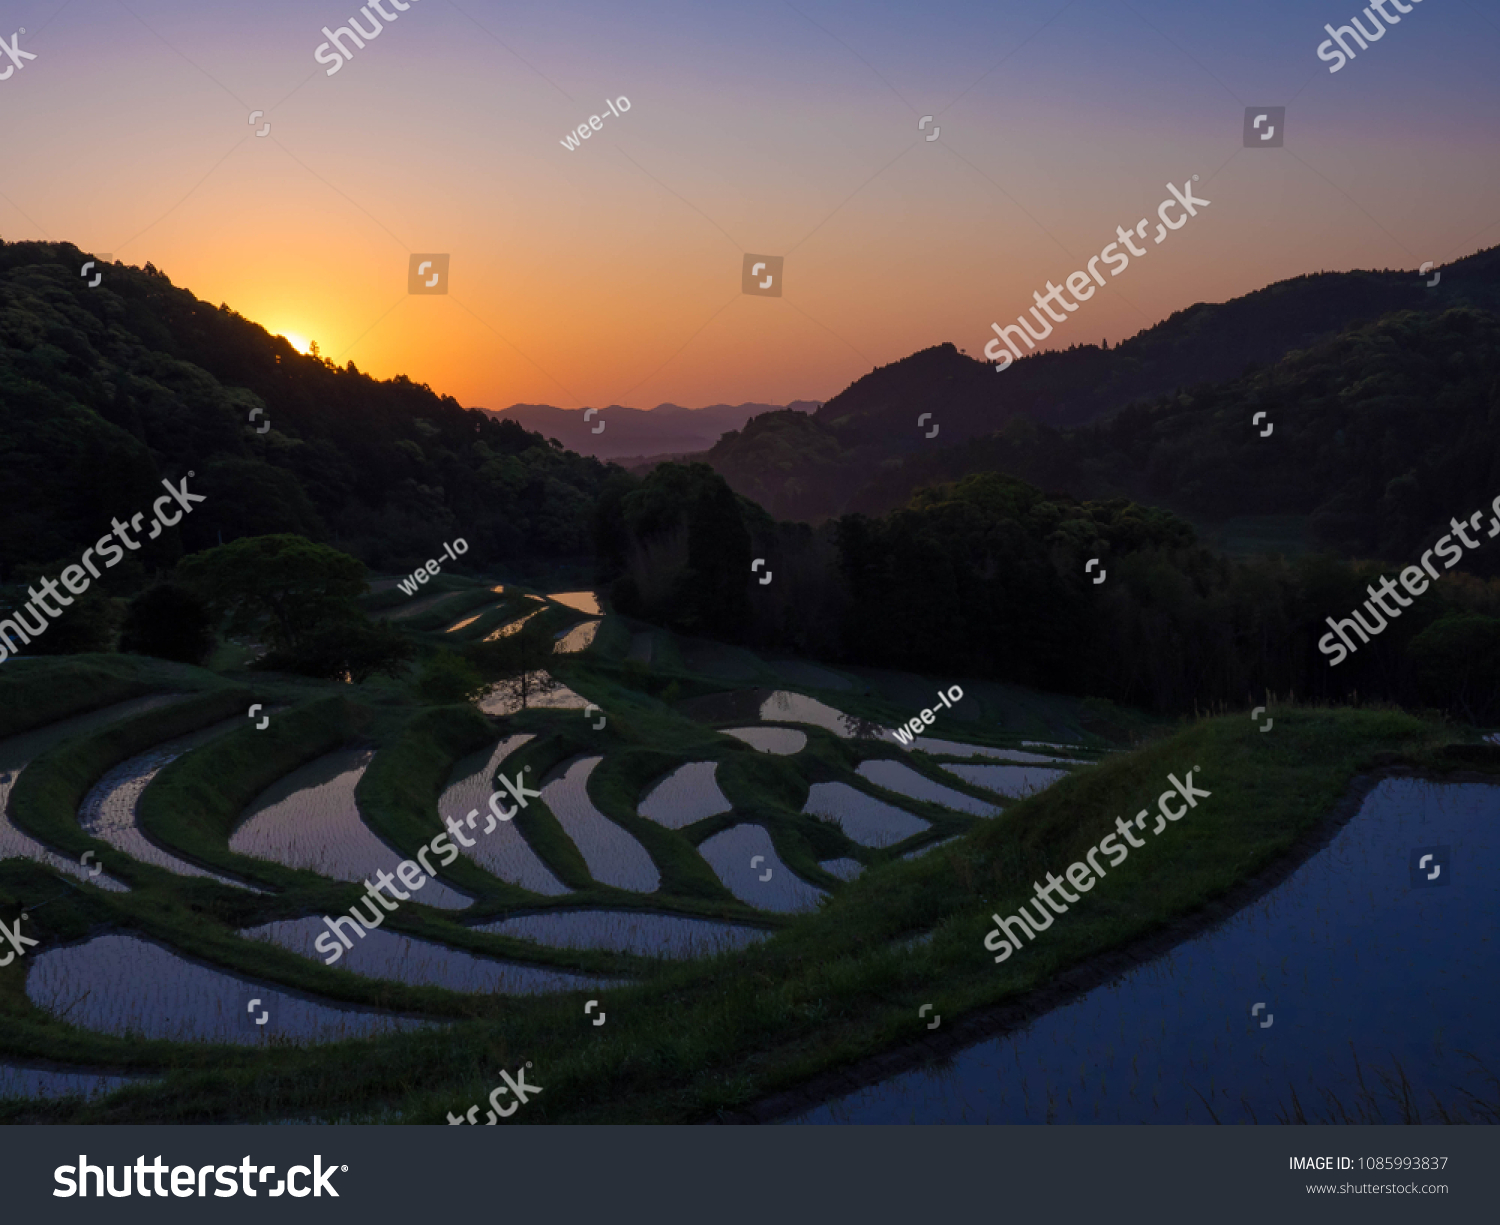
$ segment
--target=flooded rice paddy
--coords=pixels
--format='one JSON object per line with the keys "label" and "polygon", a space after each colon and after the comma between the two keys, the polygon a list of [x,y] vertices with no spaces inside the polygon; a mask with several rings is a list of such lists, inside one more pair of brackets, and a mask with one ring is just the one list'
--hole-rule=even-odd
{"label": "flooded rice paddy", "polygon": [[514,634],[520,631],[528,620],[544,611],[544,607],[538,607],[516,619],[506,623],[493,631],[484,638],[484,642],[491,642]]}
{"label": "flooded rice paddy", "polygon": [[501,607],[500,602],[483,608],[478,611],[455,622],[446,628],[445,633],[453,633],[461,630],[473,624],[482,617]]}
{"label": "flooded rice paddy", "polygon": [[548,593],[546,598],[557,603],[583,613],[598,616],[602,614],[602,609],[595,593],[590,591],[575,591],[569,592]]}
{"label": "flooded rice paddy", "polygon": [[762,721],[805,723],[823,728],[842,738],[875,738],[889,735],[889,730],[875,722],[858,716],[846,714],[813,698],[792,691],[778,690],[766,697],[760,706],[759,717]]}
{"label": "flooded rice paddy", "polygon": [[637,809],[641,815],[671,829],[680,829],[708,817],[730,811],[732,806],[715,781],[716,762],[696,762],[681,766],[656,785],[640,803]]}
{"label": "flooded rice paddy", "polygon": [[[357,974],[420,986],[434,986],[465,993],[477,992],[524,995],[620,985],[614,981],[519,963],[501,961],[379,928],[365,931],[363,939],[351,935],[352,946],[344,951],[335,966]],[[315,941],[330,930],[320,916],[274,922],[240,932],[243,937],[267,941],[321,963],[327,956],[315,948]]]}
{"label": "flooded rice paddy", "polygon": [[772,931],[713,920],[638,911],[612,910],[569,910],[519,916],[477,927],[473,930],[523,939],[556,948],[605,950],[674,959],[698,957],[740,949],[772,936]]}
{"label": "flooded rice paddy", "polygon": [[863,778],[886,789],[911,798],[929,801],[954,810],[984,817],[994,816],[1000,812],[1000,808],[946,787],[929,779],[902,763],[883,759],[862,762],[855,771]]}
{"label": "flooded rice paddy", "polygon": [[1038,793],[1069,773],[1064,770],[1022,766],[943,764],[942,769],[970,783],[1009,798],[1019,798]]}
{"label": "flooded rice paddy", "polygon": [[[586,699],[560,682],[556,681],[545,670],[531,674],[533,688],[525,697],[526,708],[559,709],[584,709],[588,704]],[[522,699],[507,683],[500,683],[491,688],[475,704],[482,713],[497,716],[513,715],[522,709]]]}
{"label": "flooded rice paddy", "polygon": [[856,878],[864,870],[864,866],[860,861],[850,858],[841,858],[820,862],[819,867],[838,878],[847,882]]}
{"label": "flooded rice paddy", "polygon": [[801,880],[777,856],[768,831],[760,825],[738,825],[712,836],[698,845],[698,851],[724,884],[737,898],[758,909],[779,912],[794,912],[814,909],[826,893]]}
{"label": "flooded rice paddy", "polygon": [[[354,792],[374,753],[367,749],[339,749],[305,765],[274,784],[253,803],[228,842],[232,851],[348,882],[374,881],[378,871],[393,873],[403,858],[364,824],[358,810]],[[472,900],[436,880],[428,879],[416,900],[441,909],[463,909]]]}
{"label": "flooded rice paddy", "polygon": [[807,735],[799,730],[775,727],[743,728],[723,729],[723,734],[736,738],[763,752],[775,755],[791,756],[799,752],[807,745]]}
{"label": "flooded rice paddy", "polygon": [[186,753],[245,725],[244,718],[235,717],[168,741],[128,759],[106,772],[88,793],[79,809],[79,823],[89,835],[103,840],[139,862],[150,864],[178,875],[213,879],[219,883],[258,893],[266,892],[240,881],[203,869],[161,848],[147,838],[138,823],[138,802],[148,785],[164,767]]}
{"label": "flooded rice paddy", "polygon": [[559,637],[554,647],[554,653],[567,654],[582,652],[592,644],[602,623],[602,620],[591,620],[573,627]]}
{"label": "flooded rice paddy", "polygon": [[909,852],[905,853],[900,857],[904,860],[909,860],[921,857],[939,848],[959,840],[963,835],[955,835],[928,844]]}
{"label": "flooded rice paddy", "polygon": [[865,846],[881,848],[893,845],[931,828],[928,822],[844,783],[831,782],[812,785],[803,811],[809,815],[834,819],[852,840]]}
{"label": "flooded rice paddy", "polygon": [[659,887],[660,877],[655,865],[643,847],[628,833],[596,809],[587,795],[587,779],[603,757],[594,756],[580,759],[572,763],[563,775],[541,787],[543,800],[580,852],[592,877],[601,883],[638,892],[653,892]]}
{"label": "flooded rice paddy", "polygon": [[[558,896],[569,891],[531,848],[515,825],[511,822],[497,822],[491,833],[474,833],[475,846],[466,848],[458,844],[459,852],[499,879],[546,896]],[[448,785],[439,800],[439,813],[442,818],[464,819],[476,808],[485,821],[479,826],[480,832],[490,821],[489,797],[496,791],[495,776],[505,759],[534,738],[530,733],[505,737],[494,747],[466,757],[455,764]],[[500,801],[505,809],[513,807],[507,792]]]}
{"label": "flooded rice paddy", "polygon": [[999,748],[945,740],[917,737],[909,747],[939,756],[956,757],[980,756],[1020,763],[1048,763],[1091,764],[1077,759],[1044,755],[1017,749]]}
{"label": "flooded rice paddy", "polygon": [[0,1100],[11,1099],[35,1100],[71,1096],[78,1096],[90,1099],[104,1096],[132,1083],[142,1083],[147,1077],[131,1077],[84,1071],[37,1068],[0,1062]]}
{"label": "flooded rice paddy", "polygon": [[[189,960],[153,942],[127,935],[109,933],[78,944],[49,949],[33,958],[25,984],[30,1002],[69,1024],[97,1032],[150,1039],[246,1044],[280,1040],[298,1043],[326,1042],[422,1027],[426,1021],[313,1001]],[[258,1027],[246,1018],[268,1013],[267,1023]],[[262,1001],[252,1014],[250,1001]]]}
{"label": "flooded rice paddy", "polygon": [[128,891],[128,886],[104,873],[91,877],[87,866],[52,851],[14,825],[8,814],[10,795],[22,772],[35,758],[66,741],[90,734],[112,724],[181,700],[183,694],[160,694],[131,699],[0,741],[0,858],[22,858],[32,860],[112,892]]}
{"label": "flooded rice paddy", "polygon": [[[800,1122],[1270,1123],[1291,1112],[1293,1092],[1312,1122],[1334,1113],[1333,1098],[1354,1113],[1362,1098],[1353,1057],[1371,1089],[1399,1063],[1421,1108],[1432,1109],[1431,1094],[1451,1109],[1463,1088],[1478,1090],[1465,1051],[1500,1069],[1500,987],[1495,974],[1494,933],[1500,921],[1500,786],[1388,777],[1367,795],[1358,813],[1331,841],[1272,891],[1219,926],[1036,1020],[1018,1033],[976,1044],[937,1067],[909,1072],[814,1110]],[[1426,883],[1432,867],[1443,866],[1449,884]],[[1383,1120],[1400,1122],[1399,1111],[1386,1102]],[[1419,872],[1420,854],[1437,856]]]}

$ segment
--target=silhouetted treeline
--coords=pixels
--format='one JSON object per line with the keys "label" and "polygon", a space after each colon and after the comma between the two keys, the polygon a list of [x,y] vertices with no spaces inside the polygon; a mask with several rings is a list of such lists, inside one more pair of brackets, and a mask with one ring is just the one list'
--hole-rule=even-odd
{"label": "silhouetted treeline", "polygon": [[[1042,492],[1014,478],[985,473],[920,492],[906,507],[882,517],[848,516],[819,528],[776,523],[742,499],[733,518],[729,490],[706,465],[662,465],[641,482],[616,477],[599,505],[600,553],[618,610],[681,630],[841,662],[1010,681],[1176,713],[1221,702],[1239,705],[1273,692],[1315,699],[1380,698],[1446,707],[1477,722],[1500,716],[1500,584],[1450,571],[1378,635],[1335,668],[1318,648],[1330,616],[1345,618],[1365,601],[1382,568],[1323,556],[1234,562],[1202,546],[1185,520],[1126,500],[1082,502]],[[748,568],[751,556],[765,556],[774,581],[763,586]]]}
{"label": "silhouetted treeline", "polygon": [[246,536],[293,533],[334,545],[377,568],[408,569],[433,556],[441,543],[461,534],[471,546],[467,561],[480,566],[502,559],[586,554],[591,547],[590,514],[607,466],[561,449],[511,422],[498,421],[401,376],[382,382],[293,348],[229,309],[204,303],[153,268],[102,265],[103,282],[93,289],[78,275],[85,256],[69,244],[0,243],[0,514],[0,582],[69,564],[111,524],[148,509],[162,479],[195,471],[194,489],[209,497],[196,514],[147,544],[110,578],[114,590],[129,591],[182,554]]}

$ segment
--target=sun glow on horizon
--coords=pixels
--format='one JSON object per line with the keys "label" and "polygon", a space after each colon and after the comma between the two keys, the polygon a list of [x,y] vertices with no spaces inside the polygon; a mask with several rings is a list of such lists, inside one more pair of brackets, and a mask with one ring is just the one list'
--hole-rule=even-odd
{"label": "sun glow on horizon", "polygon": [[290,331],[278,333],[284,338],[300,353],[305,355],[310,352],[311,342],[305,337],[298,333]]}

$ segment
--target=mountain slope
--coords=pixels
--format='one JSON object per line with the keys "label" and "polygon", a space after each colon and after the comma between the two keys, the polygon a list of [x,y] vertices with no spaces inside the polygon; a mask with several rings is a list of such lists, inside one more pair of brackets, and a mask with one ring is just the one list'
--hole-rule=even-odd
{"label": "mountain slope", "polygon": [[[778,416],[753,420],[743,432],[723,438],[704,459],[724,475],[738,492],[757,498],[774,514],[815,520],[845,511],[871,476],[911,456],[989,434],[1021,415],[1057,428],[1098,420],[1134,401],[1170,394],[1184,387],[1236,378],[1251,364],[1264,364],[1397,310],[1439,311],[1460,304],[1500,310],[1500,247],[1451,264],[1435,289],[1410,272],[1321,273],[1287,280],[1223,304],[1195,304],[1109,350],[1092,344],[1027,356],[997,375],[991,364],[960,354],[950,343],[934,347],[873,371],[825,403],[806,425]],[[938,437],[926,437],[935,424]]]}
{"label": "mountain slope", "polygon": [[476,563],[523,555],[572,555],[588,551],[592,500],[607,471],[599,461],[564,452],[512,422],[498,421],[401,376],[384,382],[306,355],[224,306],[214,309],[154,270],[105,264],[103,284],[91,289],[77,274],[86,257],[70,244],[0,244],[0,582],[16,567],[71,561],[118,517],[147,510],[162,478],[195,471],[194,488],[209,500],[137,558],[148,566],[170,564],[178,554],[240,536],[292,532],[333,543],[375,565],[406,569],[440,552],[442,543],[464,535]]}
{"label": "mountain slope", "polygon": [[[989,437],[908,460],[883,472],[852,500],[852,508],[873,514],[904,503],[914,489],[977,472],[1002,472],[1081,498],[1131,497],[1215,524],[1243,516],[1298,516],[1313,544],[1347,554],[1410,560],[1448,529],[1449,520],[1488,506],[1500,489],[1500,314],[1456,307],[1440,314],[1399,312],[1283,358],[1268,369],[1129,408],[1097,425],[1062,432],[1019,418]],[[1465,566],[1483,574],[1500,573],[1500,548],[1474,553]]]}

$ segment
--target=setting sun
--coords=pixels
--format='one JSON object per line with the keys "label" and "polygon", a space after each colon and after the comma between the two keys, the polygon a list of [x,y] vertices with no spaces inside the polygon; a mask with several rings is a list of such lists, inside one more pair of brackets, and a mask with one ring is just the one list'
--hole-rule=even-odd
{"label": "setting sun", "polygon": [[299,353],[306,354],[310,352],[310,341],[298,333],[289,331],[280,333]]}

